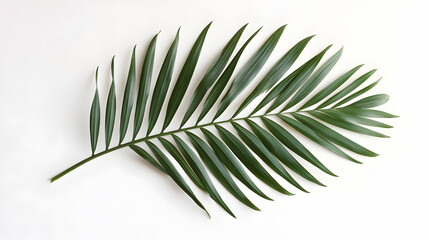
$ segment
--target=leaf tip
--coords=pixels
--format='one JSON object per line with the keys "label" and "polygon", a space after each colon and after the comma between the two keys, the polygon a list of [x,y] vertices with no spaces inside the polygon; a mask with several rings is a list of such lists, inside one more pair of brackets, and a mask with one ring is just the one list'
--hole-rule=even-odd
{"label": "leaf tip", "polygon": [[97,66],[96,71],[95,77],[96,85],[98,84],[98,76],[99,66]]}

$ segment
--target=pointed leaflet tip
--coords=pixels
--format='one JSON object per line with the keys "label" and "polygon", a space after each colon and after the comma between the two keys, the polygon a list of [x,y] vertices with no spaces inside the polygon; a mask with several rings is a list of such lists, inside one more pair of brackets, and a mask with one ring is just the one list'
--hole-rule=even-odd
{"label": "pointed leaflet tip", "polygon": [[112,83],[114,83],[114,63],[115,55],[114,55],[111,62],[111,69]]}
{"label": "pointed leaflet tip", "polygon": [[97,66],[96,71],[95,79],[96,83],[97,86],[98,83],[98,74],[99,66]]}

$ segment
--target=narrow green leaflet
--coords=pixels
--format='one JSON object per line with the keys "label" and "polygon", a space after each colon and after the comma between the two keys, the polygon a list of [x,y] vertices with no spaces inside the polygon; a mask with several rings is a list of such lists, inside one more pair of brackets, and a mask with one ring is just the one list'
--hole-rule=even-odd
{"label": "narrow green leaflet", "polygon": [[352,122],[349,122],[344,120],[340,118],[336,118],[319,112],[315,112],[313,111],[308,113],[312,114],[311,115],[323,121],[338,127],[354,132],[371,136],[384,138],[388,138],[389,137],[385,135],[367,128],[360,126]]}
{"label": "narrow green leaflet", "polygon": [[134,121],[134,125],[133,140],[135,139],[140,129],[142,124],[147,102],[150,92],[150,87],[152,78],[154,61],[155,52],[157,39],[159,32],[152,39],[147,50],[142,68],[139,86],[137,99],[136,104],[136,108]]}
{"label": "narrow green leaflet", "polygon": [[116,113],[116,99],[114,75],[114,57],[112,58],[111,67],[111,74],[112,80],[109,92],[106,106],[105,125],[105,137],[106,149],[108,149],[110,144],[113,132]]}
{"label": "narrow green leaflet", "polygon": [[253,152],[257,155],[271,168],[278,174],[287,181],[297,188],[304,192],[308,192],[298,183],[296,181],[286,170],[274,156],[270,152],[258,138],[249,131],[240,125],[232,121],[233,128],[234,127],[238,133],[240,137]]}
{"label": "narrow green leaflet", "polygon": [[189,186],[179,173],[172,163],[170,161],[164,154],[156,145],[149,141],[146,142],[146,143],[169,176],[178,184],[180,188],[182,188],[185,193],[201,208],[207,213],[210,218],[210,215],[203,205],[202,204],[197,198]]}
{"label": "narrow green leaflet", "polygon": [[209,131],[203,128],[201,130],[203,133],[209,144],[219,159],[228,169],[232,174],[251,190],[260,196],[268,200],[273,200],[265,195],[256,185],[251,179],[233,154],[224,143],[213,134]]}
{"label": "narrow green leaflet", "polygon": [[190,82],[197,64],[203,45],[205,38],[210,27],[212,23],[209,23],[203,30],[198,37],[193,46],[185,62],[176,82],[174,87],[169,101],[167,107],[166,115],[162,130],[163,132],[171,122],[181,102]]}
{"label": "narrow green leaflet", "polygon": [[350,95],[334,105],[332,108],[336,108],[354,99],[368,91],[377,85],[381,78],[380,79],[371,84],[364,88],[356,92],[355,93]]}
{"label": "narrow green leaflet", "polygon": [[346,121],[369,126],[384,128],[392,128],[393,126],[371,119],[357,115],[355,115],[335,110],[328,109],[326,110],[321,110],[321,112],[325,113],[334,117],[339,118]]}
{"label": "narrow green leaflet", "polygon": [[186,133],[192,144],[195,148],[200,156],[200,157],[205,164],[216,177],[225,188],[240,201],[249,207],[255,210],[260,211],[244,194],[236,184],[227,170],[221,162],[207,144],[200,138],[194,134],[190,132],[186,132]]}
{"label": "narrow green leaflet", "polygon": [[140,147],[136,145],[130,145],[130,148],[145,160],[153,166],[162,172],[166,174],[168,174],[158,162],[148,153],[143,149]]}
{"label": "narrow green leaflet", "polygon": [[274,99],[278,97],[284,90],[288,88],[291,83],[296,81],[307,76],[309,76],[325,53],[328,50],[326,49],[302,65],[297,69],[281,81],[273,88],[268,93],[252,112],[251,115],[255,114],[258,111],[264,107]]}
{"label": "narrow green leaflet", "polygon": [[91,145],[92,155],[94,155],[98,141],[100,124],[100,103],[98,89],[98,70],[99,68],[97,66],[96,73],[96,89],[92,103],[90,113],[90,135]]}
{"label": "narrow green leaflet", "polygon": [[163,138],[158,138],[158,139],[164,147],[173,157],[179,164],[182,168],[184,171],[194,183],[197,186],[202,190],[205,191],[204,187],[201,182],[188,164],[174,145],[167,140]]}
{"label": "narrow green leaflet", "polygon": [[260,30],[259,28],[243,45],[240,49],[236,54],[225,70],[219,78],[214,86],[210,92],[206,100],[203,105],[203,107],[199,116],[197,122],[198,123],[203,119],[212,107],[214,104],[219,98],[222,92],[230,79],[241,56],[247,46]]}
{"label": "narrow green leaflet", "polygon": [[352,108],[373,108],[382,105],[388,101],[389,100],[389,96],[386,94],[376,94],[378,95],[373,95],[362,99],[355,102],[345,107]]}
{"label": "narrow green leaflet", "polygon": [[336,110],[343,112],[351,114],[353,114],[366,117],[381,118],[397,118],[398,116],[383,111],[371,109],[365,109],[347,108],[339,108]]}
{"label": "narrow green leaflet", "polygon": [[235,33],[235,34],[227,44],[216,59],[214,61],[198,85],[191,98],[190,103],[186,111],[180,126],[180,129],[187,122],[198,106],[210,87],[211,87],[222,72],[231,56],[243,32],[248,24],[246,24]]}
{"label": "narrow green leaflet", "polygon": [[120,139],[119,144],[120,142],[121,144],[125,137],[127,130],[130,118],[134,100],[135,87],[136,83],[136,79],[135,58],[135,51],[136,47],[134,47],[131,60],[129,71],[123,98],[121,115],[120,126]]}
{"label": "narrow green leaflet", "polygon": [[241,141],[230,132],[224,128],[216,124],[215,126],[219,134],[225,143],[230,149],[237,157],[246,167],[248,169],[258,178],[269,186],[278,191],[284,194],[289,195],[294,195],[288,191],[281,186],[264,168],[247,148]]}
{"label": "narrow green leaflet", "polygon": [[327,47],[320,53],[312,59],[307,62],[303,67],[296,76],[292,79],[291,80],[286,87],[282,89],[278,96],[266,112],[267,113],[272,111],[279,106],[285,102],[291,96],[295,93],[298,89],[311,74],[321,60],[324,55],[332,45],[331,45]]}
{"label": "narrow green leaflet", "polygon": [[330,128],[311,118],[297,113],[292,113],[292,116],[302,123],[308,127],[312,129],[324,138],[329,141],[349,150],[358,154],[370,157],[378,156],[379,155],[354,142],[335,131]]}
{"label": "narrow green leaflet", "polygon": [[344,97],[362,84],[371,76],[377,71],[374,69],[364,74],[348,85],[333,96],[318,106],[316,109],[321,109],[339,100]]}
{"label": "narrow green leaflet", "polygon": [[241,70],[236,77],[232,82],[231,86],[225,95],[220,102],[220,104],[216,113],[214,119],[218,118],[226,109],[231,103],[248,85],[259,72],[266,62],[277,44],[286,26],[287,25],[283,25],[274,32],[266,41],[262,46],[251,58]]}
{"label": "narrow green leaflet", "polygon": [[264,129],[254,122],[247,119],[246,122],[251,128],[254,133],[261,141],[268,150],[275,156],[285,165],[290,169],[296,173],[309,181],[317,184],[323,186],[325,186],[307,171],[285,148],[282,143]]}
{"label": "narrow green leaflet", "polygon": [[320,136],[314,131],[310,128],[300,122],[297,121],[293,119],[282,115],[278,115],[280,119],[289,125],[308,138],[312,140],[323,147],[335,153],[340,156],[349,160],[356,163],[360,163],[362,162],[358,161],[347,154],[327,140]]}
{"label": "narrow green leaflet", "polygon": [[314,105],[318,103],[329,95],[337,89],[349,79],[356,71],[360,69],[363,65],[359,65],[345,73],[332,82],[324,88],[317,93],[311,98],[301,107],[297,110],[301,110],[309,107]]}
{"label": "narrow green leaflet", "polygon": [[328,174],[332,176],[338,176],[333,173],[326,167],[306,148],[291,134],[285,129],[281,126],[268,118],[262,117],[262,120],[264,124],[273,135],[288,148],[307,161],[321,170]]}
{"label": "narrow green leaflet", "polygon": [[323,65],[318,68],[296,93],[292,98],[286,105],[281,111],[285,111],[300,102],[313,91],[326,76],[332,69],[341,57],[343,51],[343,47],[341,49],[326,61]]}
{"label": "narrow green leaflet", "polygon": [[279,81],[282,76],[286,73],[296,60],[307,45],[308,43],[314,36],[309,36],[299,42],[293,47],[280,59],[277,62],[259,83],[239,107],[235,113],[234,112],[233,118],[236,116],[258,96],[272,87]]}
{"label": "narrow green leaflet", "polygon": [[217,191],[210,178],[202,163],[201,163],[199,159],[196,155],[183,140],[175,135],[172,135],[175,141],[183,155],[191,167],[199,178],[212,199],[216,202],[228,213],[235,218],[235,216],[223,200]]}
{"label": "narrow green leaflet", "polygon": [[157,121],[169,87],[171,80],[174,68],[178,45],[180,28],[177,32],[176,36],[165,58],[158,76],[155,86],[150,106],[149,115],[148,127],[147,131],[147,135],[149,135],[153,129]]}

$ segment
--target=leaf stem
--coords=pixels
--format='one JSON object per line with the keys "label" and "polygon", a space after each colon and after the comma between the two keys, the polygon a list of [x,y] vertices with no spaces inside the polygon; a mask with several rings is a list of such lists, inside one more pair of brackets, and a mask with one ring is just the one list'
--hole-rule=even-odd
{"label": "leaf stem", "polygon": [[[153,135],[144,137],[139,139],[136,139],[126,143],[122,143],[113,148],[107,149],[98,153],[94,154],[87,158],[73,165],[55,176],[51,179],[51,183],[59,179],[77,168],[94,159],[111,152],[126,147],[142,142],[148,141],[148,140],[160,137],[190,130],[220,124],[231,122],[248,119],[253,118],[257,118],[276,115],[283,114],[288,114],[288,112],[281,113],[277,113],[267,114],[248,116],[240,118],[234,118],[227,120],[222,121],[214,122],[213,121],[209,123],[198,125],[199,124],[190,127],[184,128],[179,128],[179,129],[167,132],[162,132],[158,134]],[[307,111],[296,111],[299,112],[308,112],[314,110],[309,110]]]}

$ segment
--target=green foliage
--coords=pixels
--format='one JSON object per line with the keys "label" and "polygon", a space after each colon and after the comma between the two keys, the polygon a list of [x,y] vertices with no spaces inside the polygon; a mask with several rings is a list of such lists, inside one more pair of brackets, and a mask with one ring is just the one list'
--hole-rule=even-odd
{"label": "green foliage", "polygon": [[[342,55],[342,48],[326,60],[322,61],[331,46],[327,47],[290,73],[287,73],[304,50],[313,36],[302,39],[282,56],[261,79],[238,106],[233,115],[224,120],[217,120],[238,98],[263,68],[277,44],[286,26],[280,26],[235,74],[237,65],[245,49],[260,30],[255,31],[232,57],[247,24],[238,30],[215,59],[204,75],[193,93],[188,90],[210,27],[211,22],[203,30],[195,41],[175,83],[171,85],[179,39],[179,30],[166,55],[157,78],[150,103],[149,99],[158,33],[154,36],[146,51],[140,77],[136,76],[135,46],[133,51],[123,97],[119,131],[119,145],[110,148],[116,113],[116,93],[114,77],[114,58],[111,64],[112,80],[107,99],[105,118],[105,151],[96,152],[100,125],[100,101],[97,87],[93,100],[90,113],[90,124],[91,156],[79,162],[52,178],[52,182],[93,159],[113,151],[128,147],[161,172],[167,175],[201,208],[209,214],[186,181],[188,179],[205,192],[229,214],[236,217],[223,199],[213,183],[213,178],[217,179],[235,198],[254,210],[259,210],[243,192],[237,184],[235,178],[253,192],[264,199],[271,200],[252,179],[246,169],[259,180],[280,193],[294,195],[271,176],[264,166],[267,166],[297,189],[308,192],[293,176],[292,172],[310,182],[324,186],[319,180],[302,165],[300,161],[306,161],[330,176],[336,176],[293,135],[298,134],[336,154],[355,163],[361,163],[347,152],[352,152],[362,156],[373,157],[377,154],[343,135],[331,126],[361,134],[383,138],[389,137],[366,127],[389,128],[393,127],[372,118],[392,118],[397,116],[372,108],[385,104],[389,98],[387,94],[378,94],[358,99],[362,95],[376,86],[379,80],[362,88],[357,89],[375,73],[374,69],[352,80],[353,76],[363,65],[355,66],[316,92],[317,87],[328,75]],[[135,106],[134,127],[131,141],[123,143],[134,106]],[[178,107],[185,104],[185,94],[193,94],[184,115],[177,114]],[[180,127],[174,130],[166,130],[175,118],[179,118]],[[152,133],[157,122],[162,125],[161,132]],[[252,114],[242,117],[236,117],[246,109]],[[138,138],[141,128],[146,128],[146,136]],[[165,104],[166,115],[163,120],[159,115]],[[214,112],[214,117],[203,123],[210,111]],[[195,113],[198,117],[194,125],[189,121]],[[148,108],[148,122],[144,123],[144,112]],[[177,170],[172,160],[176,161],[181,170]],[[147,150],[136,144],[145,143]],[[230,125],[234,131],[228,130],[224,125]],[[171,87],[172,93],[168,99],[167,93]],[[255,115],[265,107],[265,113]],[[202,108],[198,114],[197,109],[201,104]],[[258,102],[254,101],[259,97],[264,97]],[[319,103],[318,107],[307,109]],[[99,77],[96,70],[96,83]],[[263,124],[257,124],[258,118]]]}

